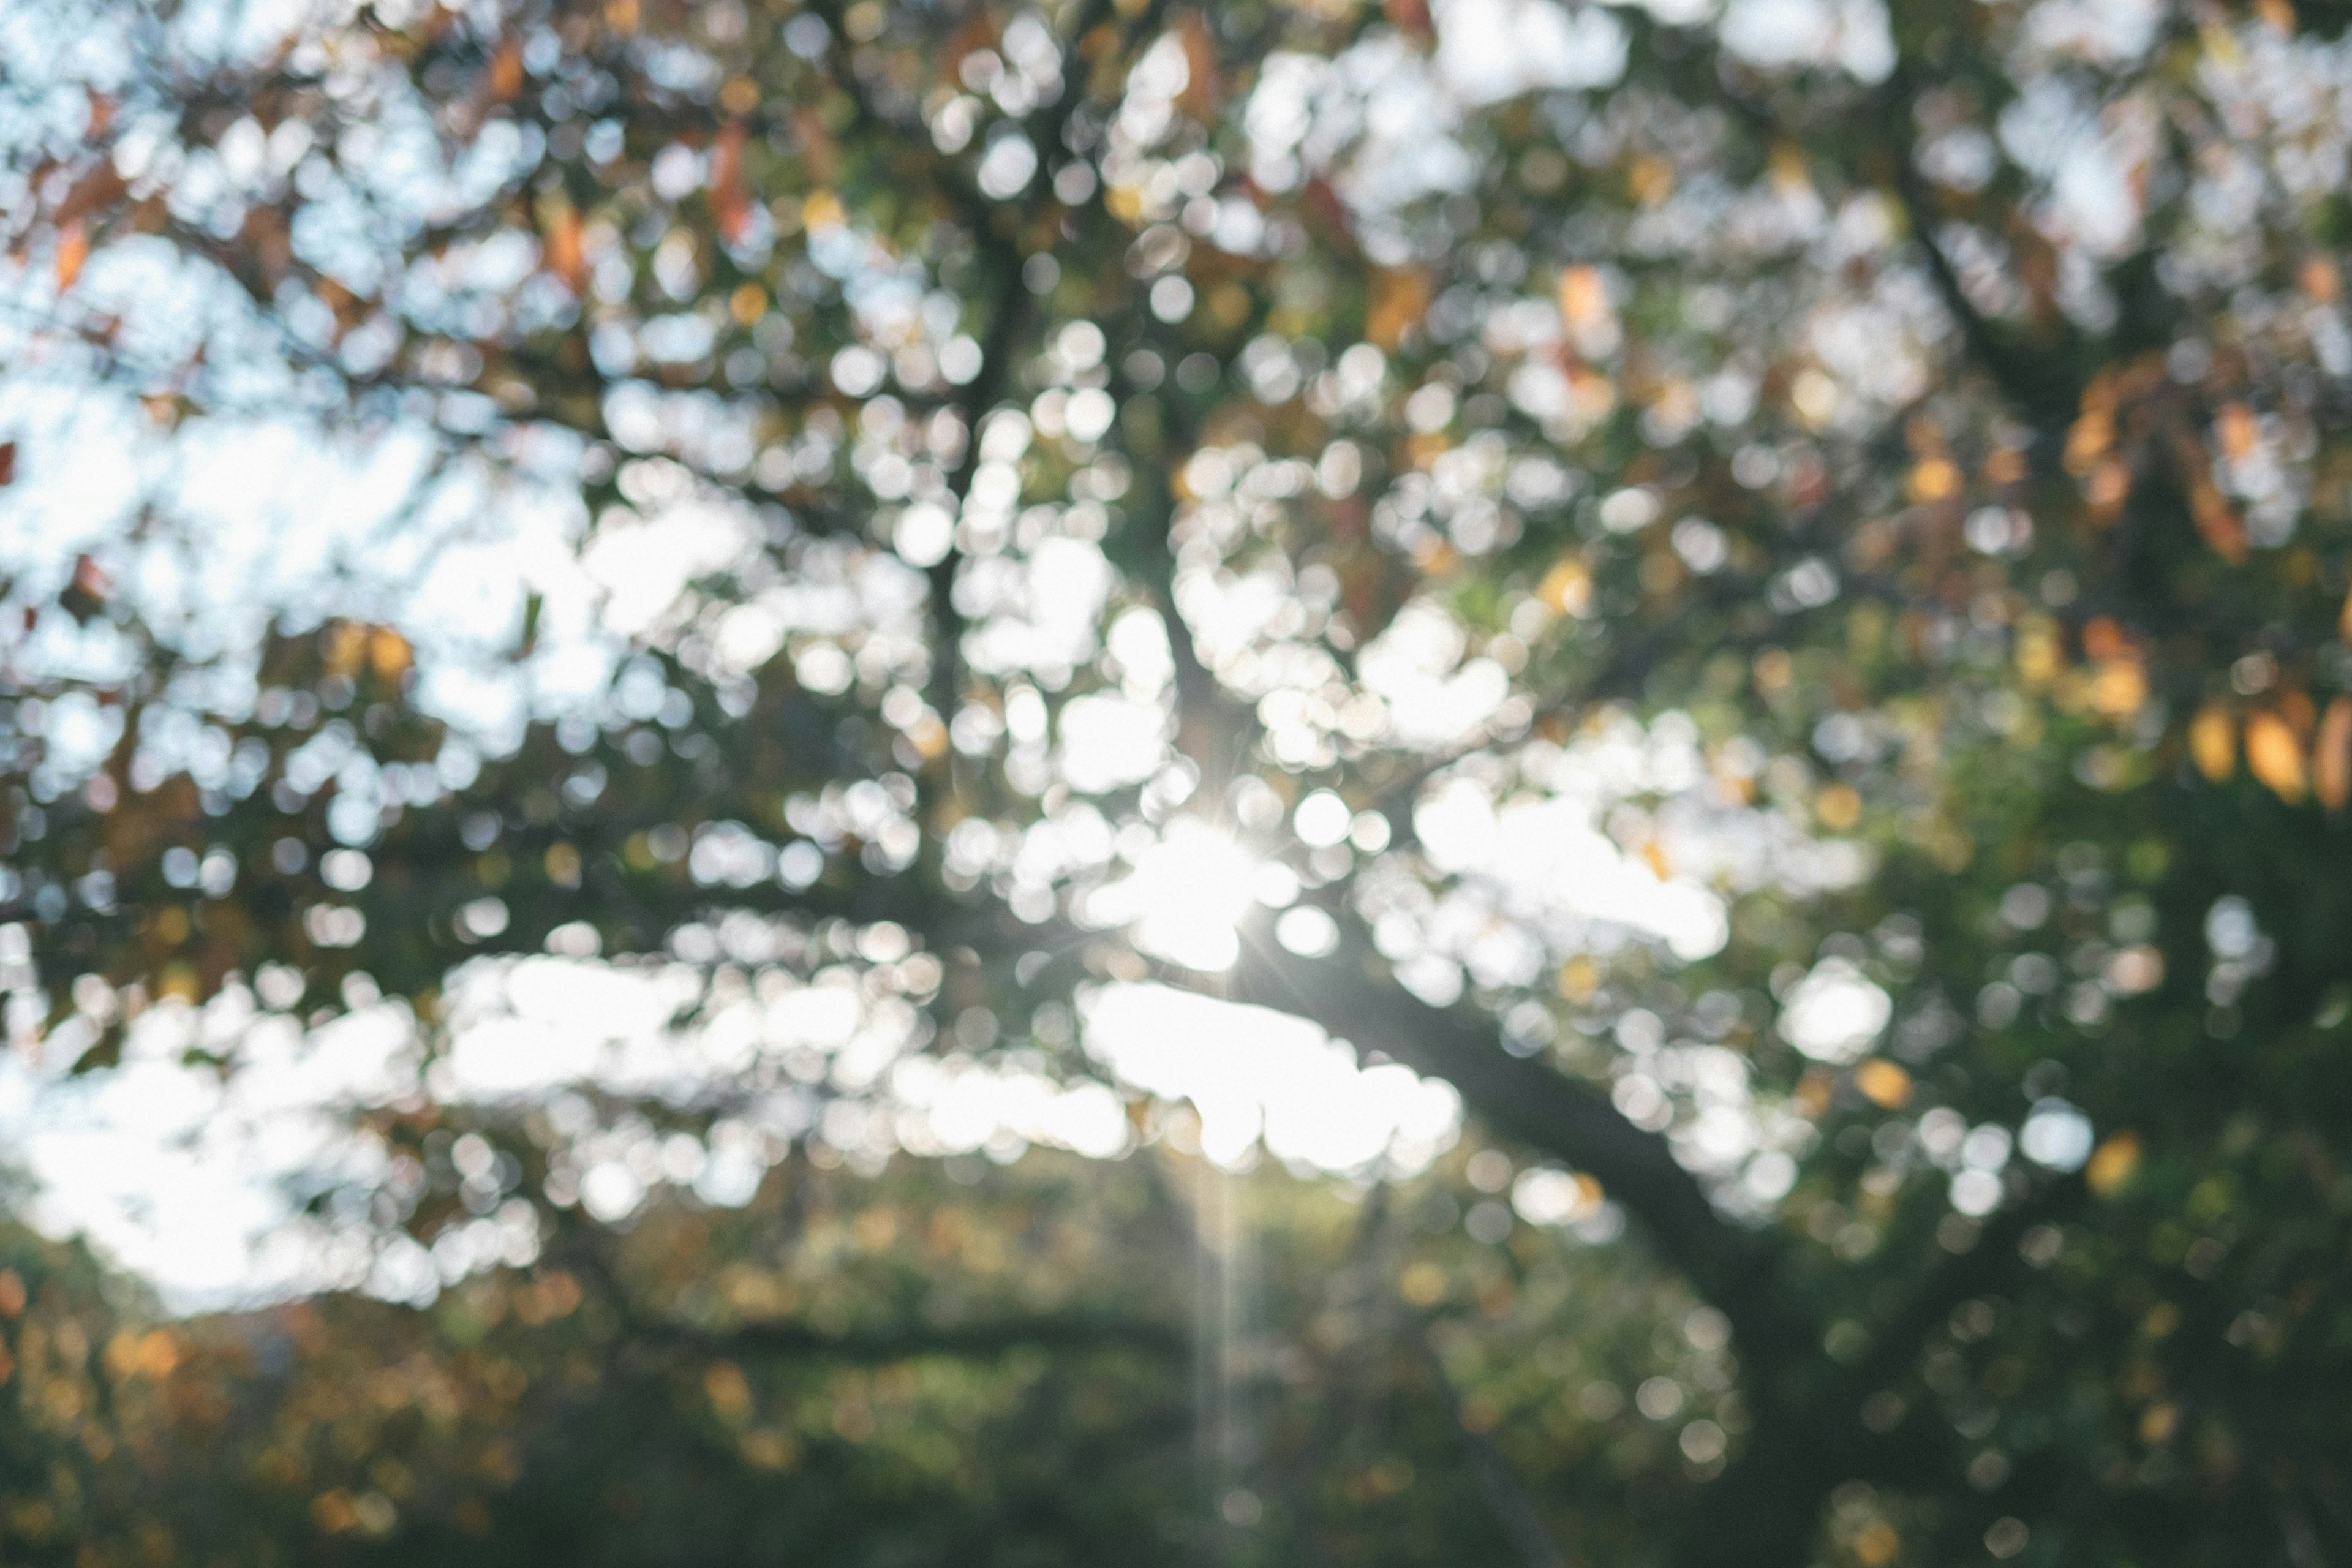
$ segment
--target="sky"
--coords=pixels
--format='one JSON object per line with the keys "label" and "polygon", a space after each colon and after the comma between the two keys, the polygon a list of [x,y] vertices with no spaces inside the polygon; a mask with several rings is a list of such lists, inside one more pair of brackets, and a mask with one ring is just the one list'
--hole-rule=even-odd
{"label": "sky", "polygon": [[[68,1051],[18,1026],[0,1066],[0,1138],[33,1186],[30,1214],[49,1231],[81,1234],[184,1307],[344,1285],[404,1300],[536,1246],[528,1213],[496,1207],[425,1253],[346,1204],[297,1218],[311,1192],[399,1179],[345,1113],[427,1093],[450,1103],[585,1105],[565,1090],[586,1082],[667,1096],[717,1095],[758,1062],[782,1064],[782,1087],[744,1097],[692,1148],[638,1126],[580,1124],[567,1197],[620,1221],[665,1184],[740,1204],[788,1139],[814,1137],[845,1154],[1008,1155],[1033,1143],[1119,1158],[1132,1144],[1122,1092],[1190,1105],[1202,1152],[1232,1168],[1261,1157],[1352,1177],[1423,1170],[1462,1131],[1453,1092],[1392,1064],[1367,1065],[1304,1020],[1155,987],[1107,985],[1070,1024],[1100,1080],[1057,1081],[1040,1060],[925,1050],[918,1009],[835,964],[724,996],[688,965],[561,952],[473,963],[450,977],[451,1029],[431,1052],[399,1004],[355,993],[343,1016],[313,1027],[274,1009],[259,975],[198,1009],[167,1001],[136,1020],[121,1067],[75,1077]],[[557,436],[504,444],[495,464],[441,451],[409,405],[325,438],[298,342],[157,242],[103,249],[64,300],[38,258],[0,263],[0,427],[22,453],[0,517],[0,564],[33,600],[53,594],[83,552],[189,647],[226,655],[210,700],[235,710],[238,661],[274,616],[299,626],[341,614],[398,625],[415,646],[421,702],[458,727],[440,782],[513,743],[526,720],[589,710],[637,645],[704,630],[719,667],[746,670],[789,648],[805,685],[835,690],[920,650],[922,574],[945,535],[914,506],[899,514],[893,550],[811,546],[721,605],[689,584],[759,555],[763,521],[743,497],[658,454],[735,439],[725,419],[625,388],[606,413],[615,431],[646,433],[617,477],[628,503],[592,520],[568,488],[583,449]],[[1213,975],[1252,940],[1316,955],[1333,935],[1279,861],[1310,852],[1353,867],[1376,937],[1409,989],[1443,1005],[1474,986],[1526,986],[1573,954],[1637,941],[1694,961],[1723,946],[1727,897],[1769,881],[1804,891],[1849,885],[1871,870],[1865,853],[1753,805],[1677,714],[1501,750],[1436,780],[1412,816],[1433,882],[1381,868],[1386,828],[1318,795],[1268,820],[1247,800],[1212,804],[1139,840],[1116,833],[1083,798],[1170,769],[1167,630],[1149,610],[1105,617],[1117,577],[1076,507],[1063,528],[986,561],[971,650],[974,668],[1048,689],[1107,649],[1119,683],[1066,704],[1035,760],[1079,798],[985,843],[977,829],[950,849],[1043,889],[1079,869],[1099,880],[1085,915],[1157,955]],[[1605,86],[1624,69],[1626,29],[1612,8],[1541,0],[1446,0],[1428,58],[1378,32],[1335,60],[1276,56],[1243,109],[1254,179],[1275,191],[1330,170],[1379,260],[1397,207],[1474,174],[1455,131],[1474,109],[1530,90]],[[1442,608],[1416,604],[1359,654],[1368,733],[1442,752],[1513,700],[1507,669],[1472,653]],[[1192,571],[1177,587],[1211,667],[1250,698],[1323,679],[1287,617],[1318,586],[1264,573]],[[1857,0],[1649,0],[1673,21],[1715,19],[1733,50],[1760,64],[1823,59],[1868,82],[1892,68],[1883,6]],[[1717,1087],[1680,1152],[1742,1203],[1777,1198],[1799,1133],[1747,1101],[1744,1076],[1700,1045],[1640,1039],[1627,1047]],[[120,314],[125,352],[167,362],[193,331],[247,352],[205,419],[172,429],[43,324],[78,311]],[[2087,234],[2126,233],[2112,148],[2064,102],[2038,108],[2058,213]],[[1809,1056],[1851,1060],[1887,1026],[1886,994],[1832,959],[1794,989],[1783,1031]],[[373,130],[383,189],[417,221],[530,150],[488,145],[461,166],[430,169],[398,115]],[[104,84],[127,68],[119,47],[0,3],[0,40],[18,68]],[[1339,478],[1223,447],[1195,456],[1186,479],[1205,509],[1241,508]],[[4,655],[22,667],[105,676],[129,651],[55,615]],[[876,318],[921,310],[898,269],[847,236],[823,260]],[[2131,0],[2043,7],[2090,51],[2129,54],[2152,12]],[[988,462],[1012,463],[1047,421],[1109,420],[1072,390],[975,431]],[[108,712],[62,702],[47,718],[60,777],[89,768],[114,741]],[[273,140],[204,153],[205,180],[262,179],[305,151]],[[188,48],[234,54],[285,21],[246,7],[242,38],[188,10]],[[1133,115],[1181,92],[1181,49],[1140,73]],[[488,248],[446,261],[452,299],[514,264]],[[1520,1205],[1561,1225],[1591,1216],[1539,1181]],[[168,496],[178,527],[135,543],[129,524],[151,499]],[[239,1061],[227,1079],[180,1058],[200,1038]],[[54,102],[0,135],[69,134]],[[530,657],[512,657],[530,597],[543,605]],[[1100,332],[1056,350],[1072,362],[1101,357]],[[1622,816],[1634,795],[1654,802],[1637,836]],[[1341,366],[1379,384],[1379,353]]]}

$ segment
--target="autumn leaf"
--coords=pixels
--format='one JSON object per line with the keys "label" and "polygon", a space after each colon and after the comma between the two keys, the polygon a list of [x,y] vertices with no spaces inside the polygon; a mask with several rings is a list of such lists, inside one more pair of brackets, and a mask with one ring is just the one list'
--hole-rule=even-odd
{"label": "autumn leaf", "polygon": [[395,680],[408,669],[414,659],[413,649],[407,640],[393,628],[387,626],[375,628],[370,635],[367,649],[368,661],[379,677],[386,680]]}
{"label": "autumn leaf", "polygon": [[2214,552],[2233,563],[2242,563],[2248,551],[2243,528],[2233,509],[2230,507],[2209,478],[2199,478],[2191,486],[2191,512],[2198,530]]}
{"label": "autumn leaf", "polygon": [[1366,339],[1383,349],[1394,350],[1405,331],[1419,321],[1427,310],[1431,291],[1426,278],[1417,270],[1409,268],[1391,268],[1379,270],[1372,279],[1371,299],[1364,328]]}
{"label": "autumn leaf", "polygon": [[810,179],[819,186],[830,185],[840,159],[840,147],[814,110],[804,107],[794,110],[792,120],[794,137]]}
{"label": "autumn leaf", "polygon": [[2124,1190],[2136,1172],[2141,1159],[2142,1144],[2137,1133],[2121,1131],[2100,1143],[2084,1168],[2085,1181],[2094,1193],[2103,1197],[2114,1196]]}
{"label": "autumn leaf", "polygon": [[543,249],[546,270],[564,283],[576,295],[584,293],[589,277],[584,254],[583,223],[577,210],[567,205],[561,207],[548,225]]}
{"label": "autumn leaf", "polygon": [[111,582],[106,574],[91,555],[84,554],[77,558],[68,584],[59,595],[59,604],[78,623],[86,624],[100,613],[111,592]]}
{"label": "autumn leaf", "polygon": [[2188,731],[2191,756],[2200,772],[2210,781],[2217,784],[2228,781],[2236,766],[2236,736],[2234,721],[2227,709],[2214,703],[2200,710],[2192,720]]}
{"label": "autumn leaf", "polygon": [[101,214],[110,208],[127,194],[127,184],[110,162],[101,162],[76,181],[49,216],[62,231],[66,225],[77,224],[92,214]]}
{"label": "autumn leaf", "polygon": [[2259,443],[2259,425],[2252,412],[2243,403],[2231,403],[2221,410],[2215,422],[2215,431],[2224,455],[2233,461],[2241,460],[2252,455]]}
{"label": "autumn leaf", "polygon": [[2330,812],[2340,811],[2352,797],[2352,697],[2339,695],[2330,702],[2319,725],[2313,757],[2315,793],[2321,805]]}
{"label": "autumn leaf", "polygon": [[1575,266],[1563,270],[1558,287],[1559,305],[1563,321],[1572,331],[1582,331],[1597,326],[1608,317],[1609,304],[1606,284],[1598,269],[1590,266]]}
{"label": "autumn leaf", "polygon": [[1854,1084],[1868,1100],[1885,1110],[1900,1110],[1910,1101],[1913,1091],[1912,1075],[1900,1066],[1882,1058],[1873,1058],[1859,1065],[1854,1073]]}
{"label": "autumn leaf", "polygon": [[2257,779],[2282,799],[2291,804],[2300,803],[2309,788],[2302,749],[2288,721],[2277,712],[2266,710],[2251,717],[2246,723],[2245,746],[2247,763]]}
{"label": "autumn leaf", "polygon": [[1205,121],[1213,118],[1217,102],[1219,50],[1214,37],[1200,13],[1192,13],[1181,26],[1181,34],[1188,68],[1187,86],[1178,101],[1179,110],[1192,120]]}
{"label": "autumn leaf", "polygon": [[521,89],[524,80],[524,71],[520,41],[510,37],[502,42],[493,57],[488,75],[489,96],[494,102],[505,102],[514,98]]}
{"label": "autumn leaf", "polygon": [[325,668],[329,674],[346,676],[356,674],[366,657],[370,628],[361,623],[346,620],[339,620],[330,624],[324,634],[322,651]]}
{"label": "autumn leaf", "polygon": [[55,268],[58,288],[61,293],[71,289],[80,274],[89,254],[90,247],[85,225],[77,220],[59,226],[55,258]]}
{"label": "autumn leaf", "polygon": [[749,225],[751,205],[744,185],[743,157],[748,132],[742,121],[730,122],[718,135],[710,158],[709,185],[712,211],[720,237],[730,245],[740,240]]}
{"label": "autumn leaf", "polygon": [[1400,31],[1418,39],[1426,40],[1433,36],[1431,11],[1427,0],[1384,0],[1383,9],[1389,22]]}

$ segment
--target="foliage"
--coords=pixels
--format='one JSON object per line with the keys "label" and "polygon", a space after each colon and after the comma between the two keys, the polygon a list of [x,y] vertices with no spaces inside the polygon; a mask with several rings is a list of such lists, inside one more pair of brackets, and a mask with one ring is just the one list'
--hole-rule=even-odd
{"label": "foliage", "polygon": [[[1877,5],[1234,4],[377,4],[290,22],[125,3],[11,11],[5,144],[15,233],[7,493],[36,545],[13,558],[1,949],[13,1038],[41,1074],[254,1073],[382,1047],[337,1103],[353,1134],[293,1195],[354,1287],[429,1309],[330,1299],[254,1318],[72,1333],[94,1284],[35,1293],[14,1335],[11,1550],[432,1552],[690,1560],[772,1532],[879,1563],[983,1539],[1003,1562],[1216,1552],[1239,1561],[2074,1562],[2332,1560],[2352,1544],[2342,1367],[2352,770],[2341,194],[2352,61],[2330,8]],[[1317,1157],[1269,1121],[1265,1171],[1202,1092],[1139,1087],[1105,1009],[1268,1029],[1262,1014],[1183,1012],[1186,992],[1278,1010],[1459,1090],[1473,1134]],[[322,490],[277,548],[320,565],[276,599],[222,581],[240,529],[199,479],[272,450]],[[517,1016],[568,995],[645,1047],[537,1076]],[[472,620],[426,611],[479,575]],[[99,449],[131,477],[92,502]]]}

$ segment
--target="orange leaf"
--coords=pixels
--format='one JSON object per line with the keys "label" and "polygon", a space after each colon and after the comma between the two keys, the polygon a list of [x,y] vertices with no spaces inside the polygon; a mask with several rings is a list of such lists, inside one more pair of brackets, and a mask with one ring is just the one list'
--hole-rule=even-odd
{"label": "orange leaf", "polygon": [[2104,661],[2130,657],[2133,651],[2130,637],[2112,616],[2099,616],[2089,620],[2082,628],[2081,638],[2084,657],[2096,661]]}
{"label": "orange leaf", "polygon": [[492,59],[488,75],[489,94],[494,101],[503,102],[512,99],[520,91],[525,78],[520,42],[511,37],[500,44]]}
{"label": "orange leaf", "polygon": [[1591,266],[1576,266],[1564,270],[1559,281],[1559,301],[1563,321],[1573,330],[1583,331],[1606,320],[1610,306],[1606,285],[1599,271]]}
{"label": "orange leaf", "polygon": [[2308,694],[2298,688],[2289,687],[2280,692],[2277,699],[2278,710],[2286,721],[2299,744],[2308,742],[2313,734],[2319,716],[2316,706]]}
{"label": "orange leaf", "polygon": [[2200,533],[2217,553],[2234,563],[2243,561],[2248,551],[2243,529],[2233,510],[2223,500],[2218,489],[2206,479],[2192,485],[2191,502],[2192,516]]}
{"label": "orange leaf", "polygon": [[75,221],[60,226],[58,232],[55,265],[58,289],[61,293],[70,289],[78,279],[89,257],[90,247],[86,229],[80,222]]}
{"label": "orange leaf", "polygon": [[1188,66],[1188,83],[1178,101],[1178,108],[1189,118],[1205,121],[1214,117],[1219,84],[1219,53],[1213,35],[1197,12],[1189,16],[1179,30]]}
{"label": "orange leaf", "polygon": [[576,210],[567,205],[561,209],[548,226],[543,251],[546,269],[563,282],[575,296],[583,293],[589,278],[583,242],[583,223]]}
{"label": "orange leaf", "polygon": [[743,183],[743,156],[747,135],[743,121],[734,121],[721,130],[713,147],[709,166],[709,187],[713,213],[721,238],[731,244],[740,237],[750,219],[750,206]]}
{"label": "orange leaf", "polygon": [[2244,736],[2247,763],[2256,778],[2288,804],[2299,804],[2308,790],[2304,756],[2291,726],[2283,716],[2266,710],[2249,718]]}
{"label": "orange leaf", "polygon": [[2320,803],[2330,812],[2340,811],[2352,797],[2352,697],[2339,695],[2330,702],[2319,725],[2313,762],[2315,793]]}
{"label": "orange leaf", "polygon": [[2234,461],[2244,458],[2254,451],[2260,441],[2259,424],[2252,411],[2245,404],[2234,402],[2223,406],[2216,420],[2216,432],[2224,454]]}

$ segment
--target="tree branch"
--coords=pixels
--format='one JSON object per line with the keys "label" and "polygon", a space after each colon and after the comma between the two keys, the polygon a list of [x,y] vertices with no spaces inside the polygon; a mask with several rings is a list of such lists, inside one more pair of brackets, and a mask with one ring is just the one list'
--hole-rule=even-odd
{"label": "tree branch", "polygon": [[1675,1160],[1664,1138],[1634,1126],[1601,1094],[1537,1059],[1514,1056],[1502,1047],[1493,1020],[1465,1007],[1439,1008],[1422,1002],[1377,973],[1381,962],[1356,930],[1330,959],[1313,963],[1264,951],[1249,952],[1232,973],[1225,993],[1231,999],[1301,1014],[1342,1038],[1449,1082],[1487,1124],[1594,1177],[1641,1225],[1667,1260],[1730,1320],[1744,1358],[1764,1374],[1811,1342],[1811,1328],[1781,1300],[1774,1251],[1763,1237],[1737,1228],[1717,1213],[1698,1182]]}
{"label": "tree branch", "polygon": [[1685,1568],[1794,1568],[1803,1562],[1816,1532],[1822,1501],[1831,1489],[1847,1479],[1883,1473],[1892,1455],[1907,1447],[1916,1451],[1916,1421],[1885,1435],[1871,1433],[1860,1422],[1864,1401],[1906,1373],[1926,1340],[1959,1302],[1996,1288],[2019,1267],[2018,1244],[2029,1229],[2071,1210],[2084,1194],[2081,1177],[2055,1178],[1988,1225],[1974,1247],[1937,1267],[1878,1331],[1863,1360],[1819,1390],[1793,1403],[1764,1407],[1741,1456],[1709,1489],[1675,1560]]}

